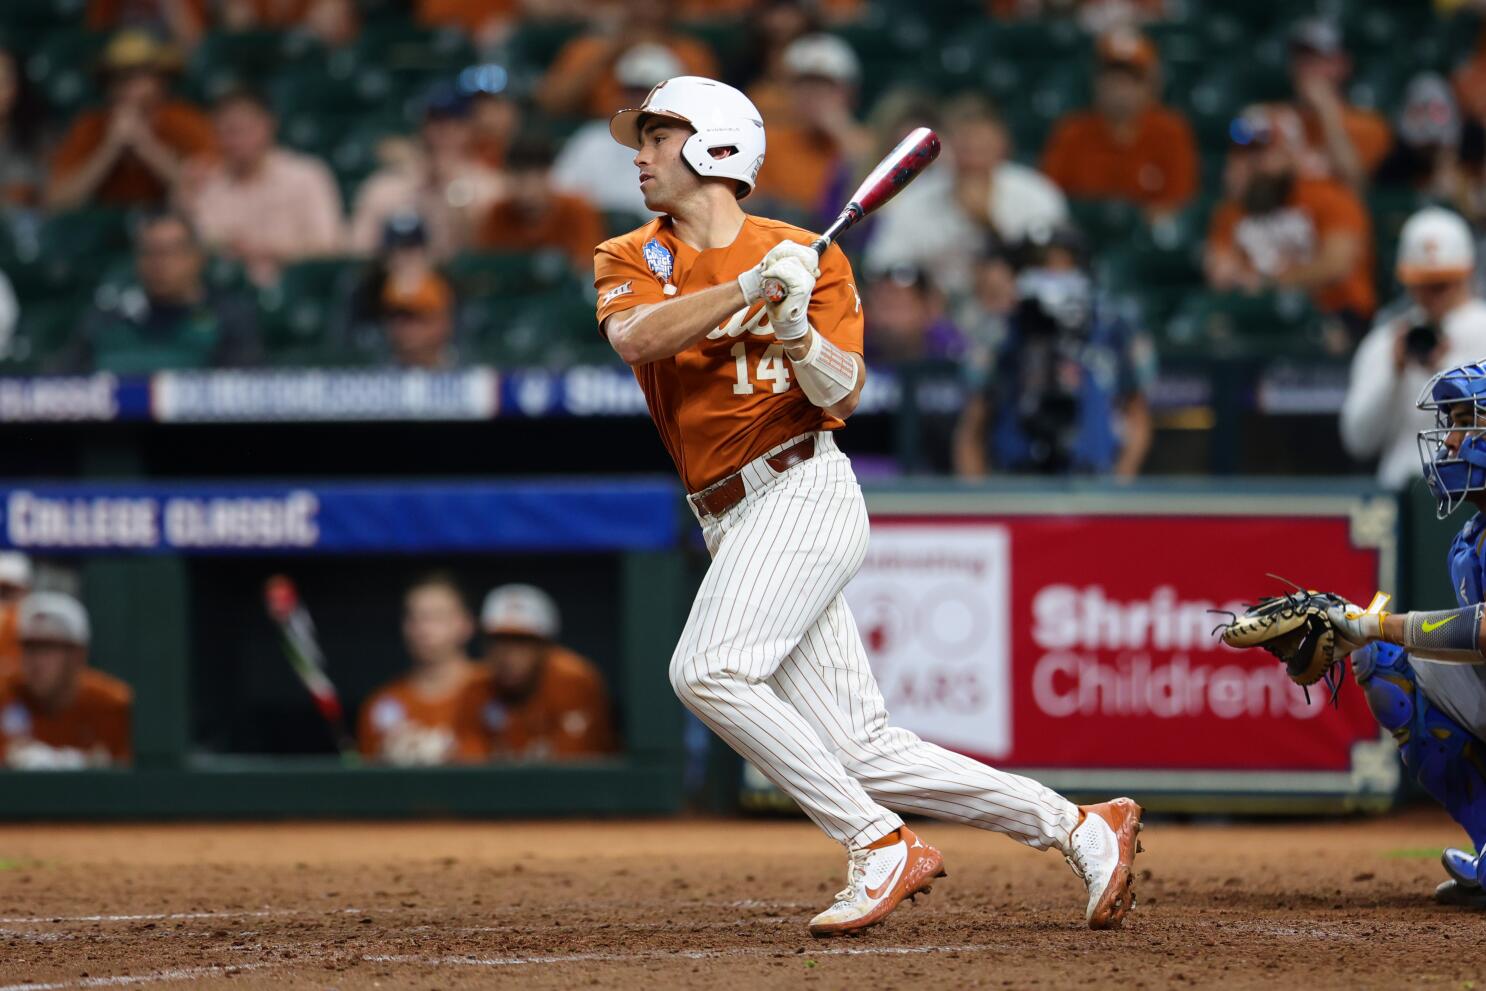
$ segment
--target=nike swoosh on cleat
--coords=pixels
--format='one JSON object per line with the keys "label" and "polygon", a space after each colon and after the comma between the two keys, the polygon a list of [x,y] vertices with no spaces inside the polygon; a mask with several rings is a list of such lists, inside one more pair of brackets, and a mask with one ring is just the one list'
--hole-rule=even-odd
{"label": "nike swoosh on cleat", "polygon": [[908,864],[906,858],[896,872],[887,879],[876,889],[866,888],[865,892],[869,899],[876,901],[895,884]]}
{"label": "nike swoosh on cleat", "polygon": [[1424,632],[1429,633],[1447,624],[1457,618],[1457,615],[1452,615],[1444,619],[1434,623],[1427,621],[1421,621],[1421,627]]}

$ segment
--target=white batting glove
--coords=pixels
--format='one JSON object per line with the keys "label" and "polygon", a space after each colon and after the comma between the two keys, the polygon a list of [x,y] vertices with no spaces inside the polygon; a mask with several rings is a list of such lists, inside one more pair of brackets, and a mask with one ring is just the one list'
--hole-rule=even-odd
{"label": "white batting glove", "polygon": [[787,258],[771,264],[763,273],[763,279],[778,281],[785,290],[785,297],[778,302],[766,303],[771,328],[776,339],[787,342],[803,338],[809,331],[807,315],[810,298],[816,284],[816,276],[796,259]]}
{"label": "white batting glove", "polygon": [[1326,614],[1336,633],[1338,640],[1335,653],[1341,656],[1382,638],[1382,623],[1388,614],[1384,612],[1369,613],[1362,607],[1350,603],[1344,606],[1336,606],[1328,609]]}
{"label": "white batting glove", "polygon": [[787,259],[793,259],[797,261],[817,279],[820,275],[819,256],[813,249],[789,240],[783,240],[774,246],[757,265],[741,274],[737,280],[746,302],[750,306],[763,298],[763,284],[765,277],[765,270],[775,263]]}

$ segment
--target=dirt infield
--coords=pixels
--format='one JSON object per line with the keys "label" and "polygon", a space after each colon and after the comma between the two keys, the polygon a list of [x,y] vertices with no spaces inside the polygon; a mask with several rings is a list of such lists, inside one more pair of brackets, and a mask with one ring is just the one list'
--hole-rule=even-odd
{"label": "dirt infield", "polygon": [[1147,827],[1137,911],[1123,931],[1093,933],[1083,928],[1078,884],[1060,858],[965,828],[924,823],[923,833],[943,849],[950,874],[928,899],[905,907],[868,936],[830,941],[810,940],[804,923],[839,887],[845,864],[836,847],[800,822],[339,824],[0,827],[0,990],[182,985],[241,988],[685,987],[1072,987],[1112,978],[1122,987],[1264,986],[1486,988],[1486,914],[1436,907],[1428,897],[1441,875],[1437,851],[1460,835],[1441,815],[1412,814],[1384,820],[1220,827],[1153,823]]}

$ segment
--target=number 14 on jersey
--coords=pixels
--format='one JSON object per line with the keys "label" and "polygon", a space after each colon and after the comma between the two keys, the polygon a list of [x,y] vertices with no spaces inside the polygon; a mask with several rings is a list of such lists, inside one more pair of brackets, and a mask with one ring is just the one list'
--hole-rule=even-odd
{"label": "number 14 on jersey", "polygon": [[[790,388],[790,369],[783,353],[784,345],[776,342],[769,345],[763,352],[753,373],[753,378],[758,380],[760,385],[767,382],[772,383],[772,393],[782,393]],[[755,391],[755,385],[749,375],[747,348],[744,341],[737,341],[729,352],[733,356],[736,380],[733,385],[733,394],[738,395],[752,395]]]}

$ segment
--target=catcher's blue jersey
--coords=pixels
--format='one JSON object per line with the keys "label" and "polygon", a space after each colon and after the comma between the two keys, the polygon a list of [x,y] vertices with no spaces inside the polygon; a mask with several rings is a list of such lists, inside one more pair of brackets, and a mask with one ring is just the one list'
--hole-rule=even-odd
{"label": "catcher's blue jersey", "polygon": [[1453,588],[1461,608],[1483,602],[1482,590],[1486,585],[1486,556],[1482,550],[1483,538],[1486,534],[1486,518],[1478,513],[1470,519],[1456,536],[1449,551],[1449,566]]}

